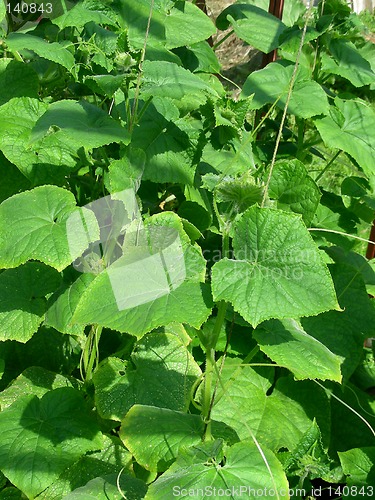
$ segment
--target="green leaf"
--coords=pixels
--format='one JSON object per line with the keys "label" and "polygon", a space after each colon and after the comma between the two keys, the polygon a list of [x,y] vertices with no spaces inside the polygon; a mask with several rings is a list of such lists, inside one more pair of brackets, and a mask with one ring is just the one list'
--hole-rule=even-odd
{"label": "green leaf", "polygon": [[77,389],[79,388],[79,384],[77,380],[73,378],[69,378],[63,375],[55,373],[38,366],[35,366],[25,369],[22,374],[17,377],[5,390],[0,393],[0,405],[2,411],[11,405],[26,394],[36,396],[40,399],[47,393],[52,390],[63,387],[72,387]]}
{"label": "green leaf", "polygon": [[[148,38],[148,44],[155,46],[160,45],[170,49],[192,44],[205,40],[215,33],[215,28],[211,20],[196,6],[189,2],[182,1],[170,2],[166,2],[163,0],[156,0],[153,7],[152,17],[149,29]],[[150,5],[149,0],[139,0],[135,3],[131,0],[117,0],[112,3],[121,14],[124,24],[128,28],[129,34],[129,40],[132,46],[139,49],[143,48],[146,29],[150,11]]]}
{"label": "green leaf", "polygon": [[322,53],[322,65],[321,69],[324,73],[340,75],[350,81],[355,87],[361,87],[373,83],[375,79],[375,74],[371,67],[370,63],[360,53],[352,42],[344,39],[337,38],[330,41],[328,46],[333,58],[330,57],[326,54]]}
{"label": "green leaf", "polygon": [[283,498],[289,499],[289,487],[287,479],[280,463],[272,452],[264,447],[260,451],[253,442],[243,443],[237,443],[230,447],[222,449],[222,443],[217,441],[213,443],[206,443],[198,444],[183,452],[172,466],[151,485],[146,496],[146,500],[161,500],[167,498],[171,491],[181,496],[185,492],[191,493],[198,492],[206,492],[198,498],[207,499],[212,496],[223,494],[228,498],[239,498],[243,496],[247,498],[258,498],[260,491],[267,491],[266,496],[272,496],[282,494]]}
{"label": "green leaf", "polygon": [[289,455],[287,459],[283,464],[285,470],[289,476],[296,476],[299,478],[303,477],[311,479],[321,478],[326,481],[336,483],[341,482],[342,478],[342,470],[340,467],[332,468],[332,461],[323,447],[321,440],[321,434],[319,428],[314,420],[311,426],[303,435],[296,448]]}
{"label": "green leaf", "polygon": [[15,340],[21,342],[27,342],[38,329],[44,318],[47,305],[45,297],[47,294],[53,292],[60,284],[61,278],[58,272],[42,264],[34,262],[30,262],[15,269],[10,269],[0,274],[0,340]]}
{"label": "green leaf", "polygon": [[221,66],[215,53],[211,46],[205,40],[191,45],[174,49],[173,51],[179,58],[185,68],[193,72],[219,73],[221,70]]}
{"label": "green leaf", "polygon": [[[86,250],[89,242],[98,239],[98,228],[96,219],[91,211],[76,208],[75,201],[73,194],[66,190],[55,186],[42,186],[29,191],[18,194],[4,201],[0,206],[0,267],[13,268],[32,259],[38,260],[60,271],[66,267]],[[83,220],[86,225],[86,232],[83,224]],[[68,228],[70,237],[68,239]]]}
{"label": "green leaf", "polygon": [[13,51],[31,50],[41,57],[54,62],[64,67],[69,71],[73,70],[75,63],[74,56],[68,49],[58,42],[52,42],[50,43],[36,36],[33,36],[27,33],[10,33],[6,39],[7,46]]}
{"label": "green leaf", "polygon": [[330,433],[330,411],[328,399],[324,391],[311,381],[300,381],[296,382],[292,376],[280,377],[273,388],[272,381],[273,371],[266,366],[258,369],[258,373],[252,368],[248,366],[241,366],[242,359],[234,358],[230,363],[227,359],[217,391],[216,402],[212,411],[212,418],[226,424],[236,431],[241,441],[250,440],[255,436],[261,445],[265,445],[274,451],[285,448],[291,451],[297,447],[303,435],[310,427],[315,417],[322,432],[324,444],[328,444]]}
{"label": "green leaf", "polygon": [[108,173],[104,178],[105,185],[107,189],[111,194],[125,190],[130,189],[137,191],[140,185],[146,162],[146,156],[143,149],[134,148],[132,144],[126,152],[126,156],[123,156],[121,159],[112,161],[111,162],[108,168]]}
{"label": "green leaf", "polygon": [[4,19],[6,15],[6,7],[4,2],[1,2],[0,5],[0,22],[1,24]]}
{"label": "green leaf", "polygon": [[349,382],[343,387],[341,386],[335,387],[333,392],[338,400],[331,397],[331,418],[332,424],[330,450],[336,452],[340,452],[347,451],[353,448],[359,448],[366,447],[374,442],[375,416],[375,402],[372,395],[360,390]]}
{"label": "green leaf", "polygon": [[277,201],[277,208],[287,210],[291,210],[292,212],[301,214],[306,225],[310,224],[318,207],[321,195],[320,191],[316,183],[309,175],[303,163],[296,159],[290,160],[280,160],[276,162],[273,169],[269,187],[269,197]]}
{"label": "green leaf", "polygon": [[34,185],[48,183],[63,183],[67,174],[77,165],[74,157],[76,150],[66,139],[56,134],[47,135],[40,142],[30,144],[31,132],[36,122],[48,108],[48,105],[36,99],[24,97],[12,99],[0,107],[0,147],[5,157],[17,167]]}
{"label": "green leaf", "polygon": [[39,80],[37,73],[35,71],[30,65],[10,59],[2,59],[0,62],[0,86],[1,90],[0,101],[0,105],[2,105],[14,97],[23,97],[38,98]]}
{"label": "green leaf", "polygon": [[37,366],[57,373],[70,374],[78,366],[82,350],[82,348],[74,338],[67,335],[63,335],[52,329],[41,326],[29,341],[24,344],[17,342],[0,342],[0,359],[5,360],[6,369],[3,378],[3,384],[9,384],[26,369],[32,366]]}
{"label": "green leaf", "polygon": [[84,101],[63,100],[52,103],[36,123],[32,131],[30,140],[32,142],[40,140],[47,135],[52,137],[56,135],[72,145],[79,149],[83,144],[85,148],[97,148],[114,142],[128,144],[130,140],[129,132],[103,110],[94,105],[88,103]]}
{"label": "green leaf", "polygon": [[71,388],[60,388],[49,392],[40,399],[32,395],[23,396],[5,410],[0,413],[0,431],[2,435],[0,446],[0,468],[10,481],[29,497],[34,497],[57,479],[61,472],[74,463],[81,456],[89,450],[94,450],[102,444],[95,419],[86,408],[84,399],[77,391]]}
{"label": "green leaf", "polygon": [[139,479],[126,475],[110,474],[90,480],[85,486],[80,487],[63,497],[63,500],[108,500],[109,498],[112,500],[120,500],[124,498],[127,500],[138,500],[144,498],[147,490],[147,485]]}
{"label": "green leaf", "polygon": [[112,26],[116,26],[117,23],[110,17],[103,12],[90,8],[90,5],[86,2],[84,6],[80,3],[75,5],[66,12],[60,16],[52,20],[53,24],[56,24],[62,30],[68,26],[72,26],[81,29],[85,26],[84,25],[90,22],[95,22],[93,23]]}
{"label": "green leaf", "polygon": [[[120,431],[120,438],[135,457],[138,463],[148,470],[153,471],[164,471],[169,467],[170,463],[174,461],[182,449],[198,444],[202,441],[205,425],[200,416],[151,406],[134,405],[124,418]],[[215,438],[225,437],[233,442],[237,440],[236,434],[220,422],[212,421],[212,433]]]}
{"label": "green leaf", "polygon": [[337,148],[344,151],[353,157],[374,185],[374,173],[373,160],[375,156],[375,113],[371,107],[359,99],[346,101],[336,98],[335,103],[336,107],[331,107],[329,116],[315,119],[314,122],[325,144],[330,148]]}
{"label": "green leaf", "polygon": [[95,91],[101,93],[106,96],[112,98],[117,90],[121,88],[126,81],[128,75],[124,74],[119,74],[117,75],[92,75],[86,76],[84,80],[86,85],[93,89]]}
{"label": "green leaf", "polygon": [[[103,435],[103,445],[100,450],[83,456],[76,462],[62,473],[58,480],[53,483],[38,496],[38,500],[59,500],[74,491],[75,494],[83,493],[80,487],[86,487],[94,481],[103,478],[107,482],[107,475],[114,474],[116,478],[121,471],[120,483],[123,487],[135,479],[129,475],[132,464],[132,456],[124,447],[119,439],[115,437]],[[95,492],[99,494],[94,498],[98,498],[101,491],[99,489]],[[116,497],[111,496],[111,500]],[[86,494],[88,492],[83,488]],[[109,486],[108,482],[105,486]]]}
{"label": "green leaf", "polygon": [[95,388],[95,400],[98,411],[102,418],[121,420],[130,408],[135,404],[154,406],[176,410],[186,411],[189,407],[192,387],[201,374],[199,367],[195,362],[188,350],[176,336],[172,334],[152,333],[144,336],[142,340],[136,343],[134,351],[131,357],[131,363],[115,358],[107,358],[94,374],[93,380]]}
{"label": "green leaf", "polygon": [[[286,65],[283,63],[275,62],[267,65],[266,68],[256,71],[250,74],[243,85],[242,96],[247,97],[254,94],[253,100],[249,104],[250,108],[255,109],[259,109],[266,104],[272,104],[277,100],[277,107],[284,109],[294,68],[294,64]],[[297,74],[295,84],[292,91],[288,109],[290,113],[302,118],[307,118],[321,114],[328,114],[329,108],[327,97],[325,92],[319,84],[311,80],[307,72],[300,68]]]}
{"label": "green leaf", "polygon": [[170,182],[193,185],[195,167],[193,163],[195,152],[195,148],[193,143],[195,131],[185,119],[180,119],[178,110],[171,100],[155,97],[140,120],[138,127],[134,131],[132,137],[132,146],[145,152],[147,159],[143,179],[159,183]]}
{"label": "green leaf", "polygon": [[185,109],[189,103],[189,110],[193,110],[200,105],[205,103],[208,97],[219,98],[218,94],[210,85],[193,73],[186,69],[181,67],[174,63],[165,61],[145,61],[143,68],[143,75],[142,82],[141,97],[145,100],[151,97],[169,98],[179,107],[184,105]]}
{"label": "green leaf", "polygon": [[157,327],[173,322],[187,323],[197,328],[207,319],[211,309],[211,299],[208,287],[203,283],[205,275],[205,263],[199,247],[190,244],[190,240],[183,230],[182,222],[176,214],[166,212],[146,219],[144,229],[140,230],[137,220],[124,243],[124,254],[107,269],[97,276],[83,294],[72,321],[87,324],[94,323],[139,337]]}
{"label": "green leaf", "polygon": [[214,265],[212,271],[212,288],[215,301],[222,300],[229,301],[237,312],[254,327],[266,319],[315,315],[330,309],[339,309],[331,278],[320,253],[302,222],[300,217],[273,209],[254,207],[248,209],[235,226],[233,244],[235,260],[225,258]]}
{"label": "green leaf", "polygon": [[147,489],[147,485],[142,481],[136,478],[129,476],[122,476],[120,477],[116,474],[112,474],[93,479],[83,486],[66,495],[63,500],[107,500],[109,497],[112,500],[120,500],[124,498],[128,500],[138,500],[145,497]]}
{"label": "green leaf", "polygon": [[355,268],[345,264],[337,264],[330,267],[339,303],[342,308],[342,312],[330,311],[313,318],[303,318],[301,322],[304,330],[323,344],[334,354],[344,359],[341,369],[344,381],[348,380],[356,368],[363,354],[363,339],[374,336],[375,310],[372,300],[368,296],[363,278]]}
{"label": "green leaf", "polygon": [[204,177],[206,181],[210,179],[215,180],[214,186],[216,190],[215,193],[216,200],[220,203],[227,203],[230,207],[225,211],[231,215],[228,217],[233,217],[233,213],[238,214],[243,212],[251,206],[261,202],[263,193],[262,188],[256,184],[255,179],[249,174],[245,174],[238,178],[232,178],[227,175],[223,178],[212,174],[208,174]]}
{"label": "green leaf", "polygon": [[282,21],[257,6],[244,4],[234,4],[223,10],[216,20],[217,27],[221,30],[226,30],[231,24],[238,37],[262,52],[268,53],[279,46],[279,37],[286,28]]}
{"label": "green leaf", "polygon": [[293,320],[285,320],[283,321],[271,320],[265,323],[254,331],[253,335],[258,342],[262,351],[275,362],[279,365],[287,368],[293,373],[297,380],[309,379],[334,380],[341,383],[341,375],[340,366],[343,359],[332,353],[325,345],[306,333],[303,329],[300,324]]}
{"label": "green leaf", "polygon": [[364,447],[362,448],[356,448],[343,452],[338,452],[339,458],[345,474],[348,476],[348,486],[371,486],[375,484],[375,472],[374,468],[375,458],[375,447]]}
{"label": "green leaf", "polygon": [[96,275],[90,274],[84,274],[71,284],[65,284],[54,293],[50,298],[47,308],[45,319],[45,325],[50,326],[62,333],[78,336],[83,336],[85,325],[75,324],[72,321],[74,313],[83,293],[89,285],[94,279]]}
{"label": "green leaf", "polygon": [[9,162],[5,157],[1,151],[0,153],[0,176],[2,180],[0,184],[0,203],[6,199],[19,192],[26,190],[30,188],[30,183],[28,179],[18,170],[16,166]]}

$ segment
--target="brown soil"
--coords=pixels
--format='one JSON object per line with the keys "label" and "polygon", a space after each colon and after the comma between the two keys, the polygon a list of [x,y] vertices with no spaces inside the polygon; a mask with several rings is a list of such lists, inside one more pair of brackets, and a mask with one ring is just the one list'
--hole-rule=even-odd
{"label": "brown soil", "polygon": [[[259,69],[261,63],[262,55],[259,51],[253,48],[241,40],[233,33],[229,38],[222,43],[215,51],[222,66],[222,73],[224,77],[241,86],[250,72]],[[234,0],[206,0],[207,13],[214,21],[221,12],[228,6],[234,3]],[[229,29],[226,31],[219,31],[217,35],[213,37],[213,43],[215,44],[223,38],[231,30]],[[235,88],[235,85],[229,85],[230,88]]]}

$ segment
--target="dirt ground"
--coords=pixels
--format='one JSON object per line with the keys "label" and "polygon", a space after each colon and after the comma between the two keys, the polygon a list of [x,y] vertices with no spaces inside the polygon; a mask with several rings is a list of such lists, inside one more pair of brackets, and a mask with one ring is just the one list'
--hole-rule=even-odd
{"label": "dirt ground", "polygon": [[[222,66],[222,73],[225,77],[241,86],[250,72],[260,67],[262,57],[261,53],[236,37],[233,33],[225,42],[217,48],[216,53]],[[226,7],[234,3],[234,0],[206,0],[207,12],[210,17],[214,20]],[[219,32],[218,36],[213,38],[214,44],[224,37],[230,29],[225,32]]]}

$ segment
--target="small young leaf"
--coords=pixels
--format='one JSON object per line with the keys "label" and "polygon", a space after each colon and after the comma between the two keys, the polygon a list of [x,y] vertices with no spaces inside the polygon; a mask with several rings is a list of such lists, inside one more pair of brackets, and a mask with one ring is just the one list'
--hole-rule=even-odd
{"label": "small young leaf", "polygon": [[292,160],[281,160],[275,163],[269,186],[269,194],[270,198],[277,200],[277,208],[288,210],[301,214],[304,221],[307,226],[311,222],[318,206],[321,195],[320,191],[313,179],[309,176],[307,171],[302,162],[296,159]]}

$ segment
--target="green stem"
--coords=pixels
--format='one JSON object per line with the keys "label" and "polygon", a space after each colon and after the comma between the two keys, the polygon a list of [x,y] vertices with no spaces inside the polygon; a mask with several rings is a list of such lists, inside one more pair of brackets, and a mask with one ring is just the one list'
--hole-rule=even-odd
{"label": "green stem", "polygon": [[[218,305],[218,311],[212,334],[206,346],[206,366],[204,382],[204,390],[202,406],[202,417],[205,424],[205,430],[203,439],[207,441],[212,439],[211,428],[211,422],[210,417],[213,404],[212,399],[212,387],[213,377],[215,370],[215,350],[218,339],[224,323],[227,308],[227,304],[225,301],[221,301]],[[229,233],[227,229],[224,229],[223,234],[222,250],[224,259],[229,253]]]}
{"label": "green stem", "polygon": [[97,325],[92,325],[91,330],[87,339],[86,345],[83,352],[82,359],[83,369],[84,373],[84,377],[86,382],[91,380],[94,370],[94,364],[97,368],[99,361],[99,342],[102,331],[102,327]]}
{"label": "green stem", "polygon": [[323,169],[318,175],[315,180],[315,182],[318,182],[320,179],[325,173],[332,164],[334,162],[341,152],[341,150],[339,150],[331,159],[326,165]]}
{"label": "green stem", "polygon": [[215,44],[213,45],[212,49],[215,50],[227,39],[234,33],[234,30],[232,30],[229,32],[221,39]]}
{"label": "green stem", "polygon": [[296,156],[299,160],[303,161],[303,157],[302,153],[304,149],[304,140],[305,122],[304,120],[297,118],[296,117],[297,125],[297,151]]}

